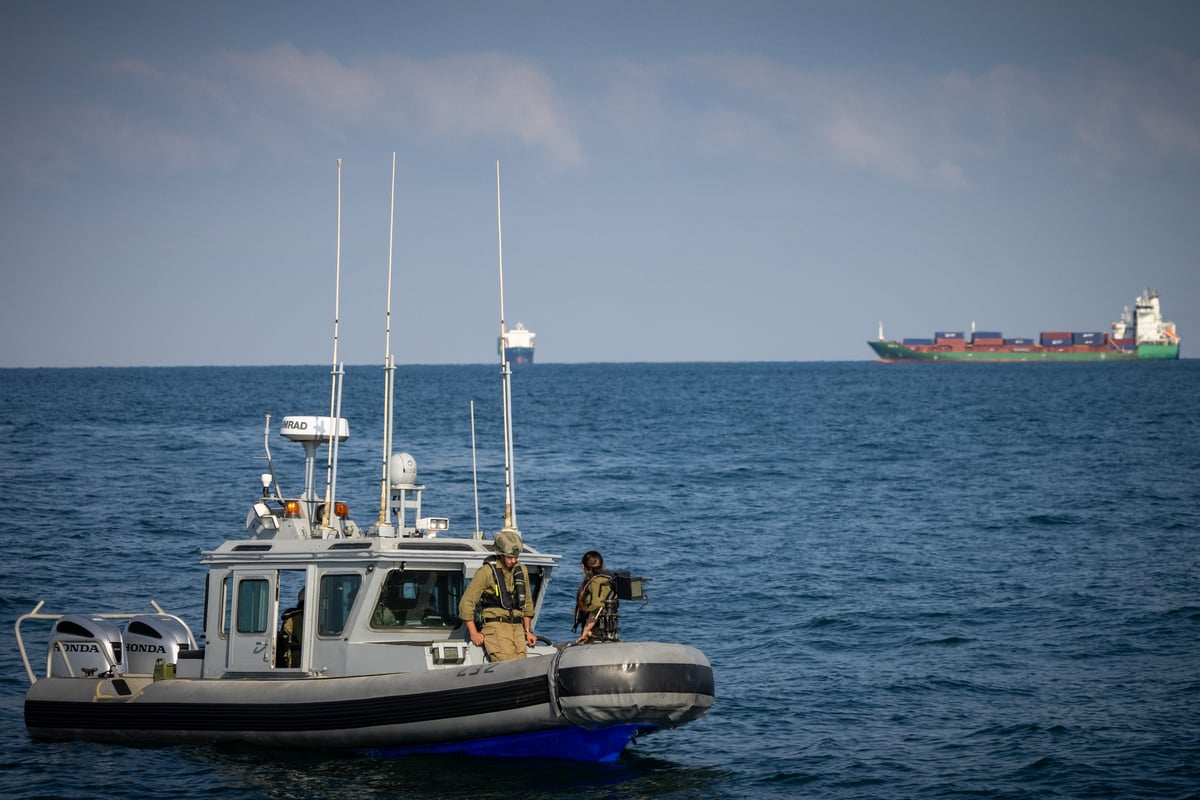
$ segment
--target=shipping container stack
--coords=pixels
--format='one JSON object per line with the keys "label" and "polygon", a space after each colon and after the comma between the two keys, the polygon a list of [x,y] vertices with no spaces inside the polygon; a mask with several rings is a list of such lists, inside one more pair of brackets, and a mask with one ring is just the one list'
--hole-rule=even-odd
{"label": "shipping container stack", "polygon": [[965,350],[966,341],[964,332],[960,331],[937,331],[935,334],[935,346],[939,349],[948,349],[952,351],[961,351]]}
{"label": "shipping container stack", "polygon": [[1074,345],[1083,345],[1089,347],[1102,347],[1105,343],[1105,334],[1102,332],[1077,332],[1072,334],[1072,340]]}
{"label": "shipping container stack", "polygon": [[1069,332],[1042,332],[1040,336],[1040,343],[1042,347],[1064,350],[1070,348],[1073,343],[1072,334]]}
{"label": "shipping container stack", "polygon": [[1003,336],[1001,332],[973,332],[971,342],[973,348],[983,350],[993,350],[997,348],[1003,347],[1004,341]]}

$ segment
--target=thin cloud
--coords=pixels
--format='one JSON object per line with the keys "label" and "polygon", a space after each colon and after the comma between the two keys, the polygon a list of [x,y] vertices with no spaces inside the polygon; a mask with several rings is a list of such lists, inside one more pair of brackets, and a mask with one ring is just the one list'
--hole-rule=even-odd
{"label": "thin cloud", "polygon": [[242,103],[256,110],[247,117],[262,117],[265,108],[271,120],[259,119],[255,126],[271,129],[281,120],[309,124],[335,134],[339,130],[368,128],[401,131],[410,135],[467,140],[514,139],[532,150],[542,151],[558,168],[576,168],[585,162],[580,144],[569,124],[564,104],[558,99],[552,80],[538,64],[498,53],[447,57],[424,62],[392,55],[346,64],[322,52],[305,53],[286,43],[257,53],[227,53],[223,59],[239,86],[251,87],[249,94],[242,92]]}
{"label": "thin cloud", "polygon": [[444,57],[425,63],[397,57],[379,60],[380,72],[388,82],[394,121],[438,135],[462,138],[512,137],[530,147],[543,150],[557,166],[566,168],[582,166],[585,161],[580,144],[569,125],[565,104],[557,97],[552,80],[541,67],[532,62],[500,53]]}
{"label": "thin cloud", "polygon": [[495,51],[421,60],[385,54],[351,62],[284,43],[258,51],[216,54],[207,69],[176,73],[145,60],[114,59],[93,92],[23,98],[22,113],[7,115],[0,126],[11,168],[30,180],[48,180],[92,160],[127,167],[189,169],[322,146],[368,131],[455,143],[510,142],[542,155],[559,170],[577,169],[588,162],[573,120],[588,118],[590,135],[617,137],[640,152],[686,148],[727,158],[826,164],[873,172],[894,181],[946,188],[965,187],[1009,158],[1055,160],[1099,175],[1182,162],[1193,164],[1200,155],[1200,61],[1172,50],[1145,50],[1125,59],[1094,57],[1073,62],[1057,74],[1044,74],[1018,64],[1000,64],[983,72],[843,71],[805,69],[753,54],[698,55],[660,63],[626,60],[595,65],[612,81],[609,95],[561,95],[552,75],[541,63]]}
{"label": "thin cloud", "polygon": [[581,147],[568,121],[564,103],[558,99],[553,82],[538,64],[499,53],[453,56],[423,62],[389,54],[349,65],[321,52],[305,53],[287,43],[254,53],[228,53],[223,58],[237,84],[250,87],[256,117],[265,107],[277,119],[300,120],[327,130],[381,127],[414,135],[464,140],[514,139],[533,150],[540,150],[559,168],[576,168],[585,162]]}
{"label": "thin cloud", "polygon": [[559,169],[578,168],[587,162],[552,80],[538,64],[498,53],[449,57],[423,62],[390,55],[348,64],[322,52],[304,52],[288,43],[257,52],[225,52],[213,58],[213,69],[193,74],[173,73],[142,59],[118,59],[107,65],[102,85],[85,99],[47,98],[0,123],[0,133],[11,145],[8,151],[14,169],[28,180],[47,182],[92,160],[122,167],[190,169],[207,165],[225,166],[241,158],[305,147],[314,136],[340,140],[359,130],[463,141],[509,140],[542,154]]}
{"label": "thin cloud", "polygon": [[1139,60],[1129,62],[1097,57],[1079,61],[1058,83],[1058,93],[1068,111],[1078,147],[1077,157],[1105,168],[1119,168],[1154,161],[1195,158],[1200,155],[1200,62],[1175,51],[1154,49],[1141,52]]}
{"label": "thin cloud", "polygon": [[381,100],[379,79],[364,68],[349,66],[322,52],[306,53],[289,44],[280,44],[265,50],[249,53],[227,52],[219,59],[228,70],[228,78],[243,89],[237,94],[277,113],[286,112],[293,116],[353,124],[368,124],[372,109]]}
{"label": "thin cloud", "polygon": [[928,167],[913,154],[904,133],[888,130],[878,123],[870,125],[850,114],[846,114],[831,121],[826,131],[826,140],[838,159],[844,163],[871,170],[906,183],[953,188],[966,186],[962,168],[947,159]]}
{"label": "thin cloud", "polygon": [[724,150],[729,157],[809,159],[820,158],[908,183],[954,188],[970,185],[972,173],[993,168],[1005,158],[1060,160],[1099,173],[1143,167],[1152,162],[1193,161],[1200,153],[1200,62],[1173,51],[1145,51],[1128,61],[1092,58],[1076,61],[1060,74],[1044,75],[1021,65],[1001,64],[975,76],[959,69],[938,75],[909,70],[887,72],[834,72],[806,70],[752,55],[709,55],[656,64],[624,65],[616,75],[610,103],[616,128],[628,136],[636,135],[641,114],[645,132],[672,129],[671,141],[689,140],[705,150]]}

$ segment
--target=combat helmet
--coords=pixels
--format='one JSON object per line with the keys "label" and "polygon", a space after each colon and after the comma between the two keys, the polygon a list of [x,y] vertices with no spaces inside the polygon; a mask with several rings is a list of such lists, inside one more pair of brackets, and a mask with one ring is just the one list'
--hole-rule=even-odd
{"label": "combat helmet", "polygon": [[522,550],[523,544],[521,537],[517,530],[512,528],[504,528],[496,534],[494,542],[494,549],[496,553],[506,556],[519,556]]}

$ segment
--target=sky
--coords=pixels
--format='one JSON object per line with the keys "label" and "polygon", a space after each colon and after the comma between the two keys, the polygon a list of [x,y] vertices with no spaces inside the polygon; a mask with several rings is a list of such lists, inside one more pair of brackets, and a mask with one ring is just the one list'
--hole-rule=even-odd
{"label": "sky", "polygon": [[323,364],[337,358],[348,365],[382,363],[388,344],[400,364],[483,364],[497,361],[502,251],[504,320],[536,332],[537,362],[811,361],[872,360],[868,339],[932,336],[934,331],[979,329],[1032,337],[1042,330],[1105,331],[1144,288],[1159,289],[1164,315],[1178,326],[1185,357],[1200,338],[1200,3],[1024,0],[465,2],[86,2],[10,0],[1,6],[0,144],[0,367]]}

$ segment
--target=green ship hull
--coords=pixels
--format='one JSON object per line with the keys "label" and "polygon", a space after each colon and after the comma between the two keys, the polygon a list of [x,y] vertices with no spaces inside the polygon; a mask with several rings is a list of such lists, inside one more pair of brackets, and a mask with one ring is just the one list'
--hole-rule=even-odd
{"label": "green ship hull", "polygon": [[935,361],[956,362],[1081,362],[1159,360],[1173,360],[1179,358],[1179,344],[1147,344],[1128,349],[1106,348],[1075,349],[1069,348],[1045,348],[1038,346],[975,349],[969,344],[958,350],[921,347],[910,347],[894,341],[868,341],[868,345],[877,353],[882,362],[931,362]]}

